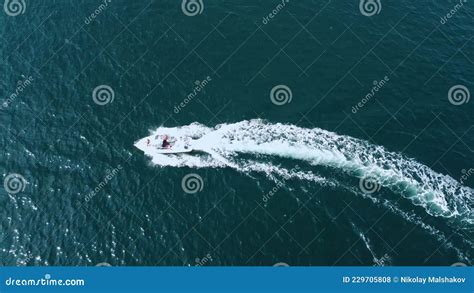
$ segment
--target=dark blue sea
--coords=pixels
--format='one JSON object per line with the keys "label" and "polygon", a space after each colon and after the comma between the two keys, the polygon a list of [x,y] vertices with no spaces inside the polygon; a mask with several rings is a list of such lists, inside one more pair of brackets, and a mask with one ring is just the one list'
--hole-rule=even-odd
{"label": "dark blue sea", "polygon": [[[472,265],[474,254],[474,103],[470,97],[474,90],[474,5],[469,1],[309,0],[305,1],[129,0],[78,1],[52,0],[6,0],[0,13],[0,147],[0,175],[0,264],[6,266],[138,266],[308,266],[327,265],[331,266]],[[190,144],[193,151],[176,154],[160,154],[157,145],[166,134],[177,147],[182,140]]]}

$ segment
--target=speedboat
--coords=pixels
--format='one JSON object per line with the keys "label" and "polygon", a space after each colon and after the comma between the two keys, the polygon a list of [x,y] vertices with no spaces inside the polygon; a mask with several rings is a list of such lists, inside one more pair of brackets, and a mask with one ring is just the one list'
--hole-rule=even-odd
{"label": "speedboat", "polygon": [[136,142],[135,146],[146,153],[171,154],[184,153],[188,153],[193,151],[190,139],[186,137],[175,137],[164,135],[155,135],[153,136],[146,137]]}

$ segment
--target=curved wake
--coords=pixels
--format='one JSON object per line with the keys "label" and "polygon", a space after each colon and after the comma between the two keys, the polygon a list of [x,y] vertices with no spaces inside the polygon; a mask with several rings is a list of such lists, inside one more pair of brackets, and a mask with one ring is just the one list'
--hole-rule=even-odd
{"label": "curved wake", "polygon": [[[473,201],[474,189],[462,185],[450,176],[440,174],[418,162],[401,154],[387,151],[381,146],[373,145],[365,141],[319,129],[307,129],[279,123],[273,124],[260,120],[251,120],[228,124],[220,124],[213,128],[197,123],[175,128],[159,127],[151,135],[166,134],[194,139],[193,148],[202,152],[194,152],[189,154],[167,155],[158,154],[149,149],[141,149],[152,158],[153,163],[160,166],[191,167],[230,167],[243,172],[262,172],[269,174],[292,177],[321,184],[333,186],[338,184],[337,180],[323,178],[310,172],[295,171],[276,166],[263,159],[274,156],[301,161],[310,165],[323,167],[356,178],[372,178],[381,186],[408,199],[415,205],[423,207],[429,215],[438,217],[449,218],[471,229],[474,224]],[[240,158],[248,155],[257,157],[252,160]]]}

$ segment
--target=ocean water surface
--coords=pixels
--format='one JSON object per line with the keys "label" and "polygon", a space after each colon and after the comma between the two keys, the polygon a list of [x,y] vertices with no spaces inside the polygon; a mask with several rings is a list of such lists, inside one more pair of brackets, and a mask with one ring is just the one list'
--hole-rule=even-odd
{"label": "ocean water surface", "polygon": [[[282,265],[433,265],[472,264],[474,253],[474,102],[469,100],[474,89],[474,8],[471,2],[447,1],[319,1],[219,1],[215,0],[189,1],[118,0],[92,1],[19,1],[17,8],[7,0],[0,14],[1,122],[0,168],[4,184],[0,191],[0,260],[2,265],[153,265],[191,266]],[[167,135],[192,141],[194,152],[166,156],[144,146],[147,137]]]}

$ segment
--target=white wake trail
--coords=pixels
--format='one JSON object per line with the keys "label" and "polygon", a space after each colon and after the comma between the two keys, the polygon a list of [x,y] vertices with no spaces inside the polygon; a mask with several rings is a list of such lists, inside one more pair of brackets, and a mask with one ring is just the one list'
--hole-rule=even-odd
{"label": "white wake trail", "polygon": [[[322,166],[358,178],[370,177],[375,178],[378,184],[410,200],[414,204],[422,207],[432,216],[456,219],[468,225],[474,225],[474,215],[472,211],[474,190],[462,185],[450,176],[439,174],[421,163],[397,153],[387,151],[383,147],[371,144],[365,141],[319,129],[307,129],[279,123],[273,124],[260,120],[251,120],[228,124],[221,124],[212,128],[196,123],[186,126],[171,128],[158,127],[151,135],[166,134],[173,136],[185,136],[193,139],[193,148],[200,150],[189,154],[175,155],[162,155],[153,153],[153,150],[144,150],[145,154],[151,157],[154,164],[162,166],[186,167],[229,167],[244,172],[250,171],[267,173],[288,172],[268,162],[268,158],[277,157],[300,161],[316,166]],[[300,180],[314,181],[320,184],[337,184],[333,181],[322,177],[314,178],[305,178],[300,170]],[[248,155],[262,157],[260,165],[240,157]],[[298,172],[291,169],[290,177]]]}

